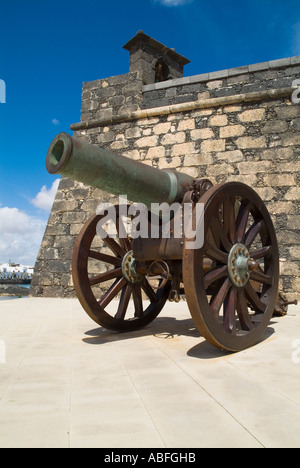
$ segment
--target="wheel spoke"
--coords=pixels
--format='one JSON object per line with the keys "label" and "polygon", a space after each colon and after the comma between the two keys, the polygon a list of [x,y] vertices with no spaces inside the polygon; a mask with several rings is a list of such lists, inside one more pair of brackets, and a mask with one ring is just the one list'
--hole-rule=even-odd
{"label": "wheel spoke", "polygon": [[103,308],[105,308],[114,298],[121,290],[127,283],[126,279],[123,276],[121,279],[117,279],[114,284],[113,284],[102,298],[98,302],[99,305]]}
{"label": "wheel spoke", "polygon": [[264,273],[258,270],[255,270],[250,273],[250,279],[254,281],[268,285],[272,285],[273,280],[272,277],[272,276],[264,274]]}
{"label": "wheel spoke", "polygon": [[229,278],[227,278],[224,282],[222,286],[212,301],[211,305],[211,309],[216,318],[217,317],[218,317],[220,309],[225,300],[226,297],[231,286],[231,283]]}
{"label": "wheel spoke", "polygon": [[207,242],[206,243],[206,249],[205,256],[206,256],[214,260],[216,260],[224,264],[227,264],[228,260],[228,255],[227,253],[222,251],[217,248],[212,246],[212,245]]}
{"label": "wheel spoke", "polygon": [[125,251],[130,251],[131,249],[131,242],[128,238],[128,237],[123,220],[121,216],[117,217],[116,226],[120,242],[121,245]]}
{"label": "wheel spoke", "polygon": [[266,246],[262,248],[255,251],[251,252],[251,258],[254,258],[252,259],[257,260],[266,256],[266,255],[270,255],[272,252],[272,246]]}
{"label": "wheel spoke", "polygon": [[246,205],[242,203],[238,214],[236,223],[237,229],[237,242],[239,243],[243,243],[244,241],[246,230],[250,212],[250,202]]}
{"label": "wheel spoke", "polygon": [[122,264],[122,259],[119,257],[115,257],[99,252],[91,250],[89,252],[89,258],[92,258],[96,260],[102,261],[102,262],[117,266],[121,266]]}
{"label": "wheel spoke", "polygon": [[158,302],[158,299],[154,291],[147,281],[146,278],[141,284],[141,286],[144,291],[152,303]]}
{"label": "wheel spoke", "polygon": [[232,244],[236,244],[236,230],[235,209],[235,198],[229,198],[224,201],[223,206],[223,220],[224,230],[226,237],[230,240]]}
{"label": "wheel spoke", "polygon": [[249,331],[253,329],[254,327],[249,314],[247,302],[244,289],[243,288],[238,290],[237,303],[237,311],[242,330]]}
{"label": "wheel spoke", "polygon": [[143,307],[142,298],[141,289],[139,285],[135,284],[134,286],[133,284],[133,297],[135,309],[135,317],[139,317],[139,318],[143,317]]}
{"label": "wheel spoke", "polygon": [[207,289],[209,285],[210,285],[216,281],[223,278],[227,276],[228,272],[228,268],[227,265],[225,265],[221,267],[214,270],[210,271],[205,275],[204,280],[204,284],[206,289]]}
{"label": "wheel spoke", "polygon": [[210,222],[210,225],[211,235],[217,248],[221,248],[222,245],[224,247],[223,248],[229,252],[232,246],[232,244],[227,237],[224,231],[224,229],[220,220],[219,217],[214,216]]}
{"label": "wheel spoke", "polygon": [[121,298],[119,304],[118,310],[115,316],[116,319],[124,320],[127,311],[130,298],[132,290],[132,288],[130,284],[126,284],[128,285],[124,288],[123,287]]}
{"label": "wheel spoke", "polygon": [[256,312],[264,313],[266,310],[267,305],[263,303],[260,299],[258,295],[252,286],[250,282],[249,281],[245,287],[245,292],[248,300],[251,304]]}
{"label": "wheel spoke", "polygon": [[122,257],[124,256],[126,252],[124,248],[117,243],[114,239],[108,236],[103,240],[114,254],[120,257]]}
{"label": "wheel spoke", "polygon": [[237,292],[236,288],[232,286],[224,301],[224,313],[223,324],[224,328],[227,332],[231,333],[234,331],[235,325],[235,316],[236,302]]}
{"label": "wheel spoke", "polygon": [[104,273],[102,273],[94,277],[89,279],[89,282],[91,286],[96,285],[109,280],[120,277],[123,275],[122,270],[122,268],[116,268],[118,269],[111,270]]}
{"label": "wheel spoke", "polygon": [[251,226],[247,233],[245,237],[245,246],[247,247],[248,251],[249,249],[258,235],[261,231],[263,226],[263,221],[257,221]]}

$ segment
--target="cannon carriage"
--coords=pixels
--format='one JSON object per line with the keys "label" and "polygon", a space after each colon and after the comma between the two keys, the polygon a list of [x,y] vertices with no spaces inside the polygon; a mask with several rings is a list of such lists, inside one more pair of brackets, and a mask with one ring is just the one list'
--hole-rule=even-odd
{"label": "cannon carriage", "polygon": [[[254,345],[262,338],[272,316],[278,296],[279,258],[276,235],[271,218],[264,203],[255,191],[244,183],[230,182],[214,186],[208,179],[197,180],[183,173],[170,170],[159,170],[92,145],[88,145],[61,132],[53,141],[48,150],[46,163],[48,172],[63,175],[118,196],[126,195],[130,201],[138,203],[134,210],[131,205],[116,205],[113,210],[105,209],[96,213],[84,226],[75,243],[72,268],[75,290],[81,304],[90,317],[101,326],[118,332],[131,331],[145,327],[159,315],[167,300],[178,302],[183,296],[186,300],[195,325],[204,338],[217,347],[230,351],[239,351]],[[155,212],[157,208],[173,208],[167,224],[161,211]],[[146,208],[141,218],[142,207]]]}

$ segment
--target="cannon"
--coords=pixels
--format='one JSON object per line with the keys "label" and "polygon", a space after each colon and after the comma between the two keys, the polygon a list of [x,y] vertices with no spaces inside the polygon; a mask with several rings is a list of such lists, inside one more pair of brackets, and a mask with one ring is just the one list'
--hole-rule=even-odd
{"label": "cannon", "polygon": [[[117,196],[126,195],[131,203],[121,203],[110,209],[100,210],[84,225],[75,243],[72,266],[74,286],[80,303],[90,317],[101,326],[117,332],[133,331],[144,327],[154,320],[162,310],[167,300],[178,302],[182,298],[186,300],[195,326],[206,340],[219,348],[234,352],[253,346],[261,340],[273,314],[278,295],[279,269],[279,256],[276,235],[272,221],[265,204],[256,192],[244,183],[230,182],[214,185],[207,179],[196,180],[187,174],[173,170],[160,170],[153,167],[72,138],[67,133],[60,133],[52,142],[47,153],[46,164],[49,173],[62,175]],[[165,223],[164,210],[170,206],[170,219]]]}

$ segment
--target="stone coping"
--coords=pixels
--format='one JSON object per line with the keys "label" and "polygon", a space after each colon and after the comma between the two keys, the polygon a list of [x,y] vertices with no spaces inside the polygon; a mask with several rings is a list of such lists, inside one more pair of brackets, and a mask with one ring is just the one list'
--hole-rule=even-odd
{"label": "stone coping", "polygon": [[140,110],[139,111],[123,113],[118,115],[113,115],[108,118],[107,117],[88,121],[84,121],[70,125],[70,129],[74,131],[84,130],[114,124],[138,120],[140,119],[172,114],[202,109],[236,104],[246,102],[252,102],[282,98],[291,96],[294,90],[293,86],[288,88],[270,89],[256,92],[239,94],[228,96],[200,100],[166,106]]}
{"label": "stone coping", "polygon": [[180,78],[163,82],[146,85],[143,86],[143,92],[151,91],[186,85],[199,83],[218,79],[222,79],[242,74],[268,70],[278,68],[291,66],[295,65],[300,64],[300,56],[296,56],[287,58],[270,61],[249,65],[202,74],[197,75],[188,77]]}

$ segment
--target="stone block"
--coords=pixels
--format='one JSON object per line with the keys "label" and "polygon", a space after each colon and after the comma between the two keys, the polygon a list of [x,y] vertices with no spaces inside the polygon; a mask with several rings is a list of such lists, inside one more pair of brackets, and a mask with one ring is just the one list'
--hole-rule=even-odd
{"label": "stone block", "polygon": [[207,153],[214,152],[220,152],[225,151],[225,147],[226,141],[225,139],[219,139],[217,140],[209,140],[203,141],[201,145],[201,149],[202,153],[204,153],[209,152]]}
{"label": "stone block", "polygon": [[286,147],[284,148],[274,148],[266,150],[262,152],[262,159],[279,160],[285,160],[287,161],[293,157],[294,152],[292,148]]}
{"label": "stone block", "polygon": [[218,89],[222,87],[223,83],[223,81],[219,80],[214,80],[216,81],[211,81],[207,82],[207,88],[212,90],[214,89]]}
{"label": "stone block", "polygon": [[276,197],[277,193],[272,187],[256,187],[256,191],[262,199],[264,201],[270,201],[274,199]]}
{"label": "stone block", "polygon": [[[242,162],[237,164],[237,168],[238,168],[240,174],[244,174],[245,175],[249,174],[268,173],[270,170],[271,166],[271,162],[269,161],[250,161],[246,162]],[[269,176],[272,177],[272,175]]]}
{"label": "stone block", "polygon": [[196,141],[199,140],[210,139],[214,138],[214,132],[209,128],[206,128],[202,129],[196,129],[191,131],[191,139]]}
{"label": "stone block", "polygon": [[161,141],[161,144],[165,146],[166,145],[171,145],[183,143],[186,141],[186,136],[184,132],[180,132],[176,133],[171,133],[164,135]]}
{"label": "stone block", "polygon": [[139,127],[135,126],[130,128],[125,131],[125,136],[127,139],[140,138],[142,133],[141,129]]}
{"label": "stone block", "polygon": [[294,134],[290,133],[287,133],[282,136],[282,140],[283,146],[299,146],[300,144],[300,134],[298,133]]}
{"label": "stone block", "polygon": [[109,131],[111,132],[101,133],[101,134],[97,136],[97,141],[101,146],[104,143],[106,143],[114,141],[115,135],[113,131]]}
{"label": "stone block", "polygon": [[54,248],[71,248],[73,247],[75,242],[75,238],[71,236],[56,236],[56,237],[54,241]]}
{"label": "stone block", "polygon": [[56,201],[55,199],[53,206],[53,210],[56,212],[61,212],[72,211],[76,209],[77,207],[77,202],[74,200],[64,200]]}
{"label": "stone block", "polygon": [[265,134],[270,133],[274,133],[276,134],[286,132],[288,128],[288,125],[286,121],[282,120],[270,120],[272,121],[268,121],[261,130],[262,133]]}
{"label": "stone block", "polygon": [[300,116],[300,105],[291,105],[289,106],[284,106],[275,108],[275,112],[277,113],[279,119],[291,119]]}
{"label": "stone block", "polygon": [[158,137],[156,136],[150,136],[148,137],[144,137],[137,140],[134,144],[136,147],[140,148],[156,146],[158,142]]}
{"label": "stone block", "polygon": [[240,114],[239,115],[239,119],[243,122],[250,122],[261,121],[265,116],[265,109],[261,108],[257,109],[246,110]]}
{"label": "stone block", "polygon": [[191,154],[195,153],[195,143],[191,142],[187,143],[185,143],[174,145],[172,148],[172,156],[182,156]]}
{"label": "stone block", "polygon": [[212,126],[224,126],[228,125],[228,116],[226,115],[215,115],[217,116],[212,116],[209,120],[209,125]]}
{"label": "stone block", "polygon": [[69,261],[67,262],[62,259],[57,259],[59,260],[50,260],[49,263],[49,270],[54,273],[67,273],[71,271],[71,265]]}
{"label": "stone block", "polygon": [[211,155],[212,154],[204,154],[200,153],[202,154],[197,154],[186,156],[185,155],[184,162],[184,170],[185,172],[185,167],[194,166],[212,165],[213,163],[213,159]]}
{"label": "stone block", "polygon": [[294,187],[291,187],[287,192],[284,198],[286,199],[284,200],[293,200],[297,202],[299,202],[300,198],[300,187],[298,186]]}
{"label": "stone block", "polygon": [[222,164],[218,164],[210,165],[207,168],[207,175],[208,177],[215,176],[213,177],[218,177],[222,176],[226,181],[227,183],[227,178],[231,175],[233,175],[235,171],[234,167],[230,164],[220,163]]}
{"label": "stone block", "polygon": [[264,181],[268,186],[275,187],[283,187],[296,185],[295,179],[294,175],[290,174],[269,174],[264,176]]}
{"label": "stone block", "polygon": [[176,168],[180,167],[181,163],[180,157],[176,156],[175,157],[166,159],[165,158],[161,158],[158,163],[158,168],[160,169],[173,168],[177,169]]}
{"label": "stone block", "polygon": [[237,139],[237,145],[239,149],[244,149],[259,148],[263,148],[267,146],[265,137],[241,137]]}
{"label": "stone block", "polygon": [[218,160],[226,160],[230,163],[239,162],[239,161],[243,161],[244,157],[242,152],[239,150],[234,150],[230,151],[226,151],[218,153],[217,152],[217,156]]}
{"label": "stone block", "polygon": [[193,119],[183,119],[183,120],[179,122],[178,129],[176,130],[181,131],[191,130],[195,129],[195,120]]}
{"label": "stone block", "polygon": [[74,211],[72,212],[67,212],[63,214],[62,221],[63,224],[83,223],[85,222],[86,218],[86,213],[82,211],[77,211],[79,212]]}
{"label": "stone block", "polygon": [[241,136],[245,133],[246,129],[243,125],[228,125],[230,126],[222,127],[220,130],[220,138],[230,138],[234,137]]}
{"label": "stone block", "polygon": [[147,159],[160,158],[166,157],[165,156],[166,151],[164,146],[154,146],[156,147],[149,148],[149,149],[146,156]]}
{"label": "stone block", "polygon": [[170,131],[171,125],[170,121],[165,123],[162,123],[158,124],[153,127],[153,132],[157,135],[166,134]]}

